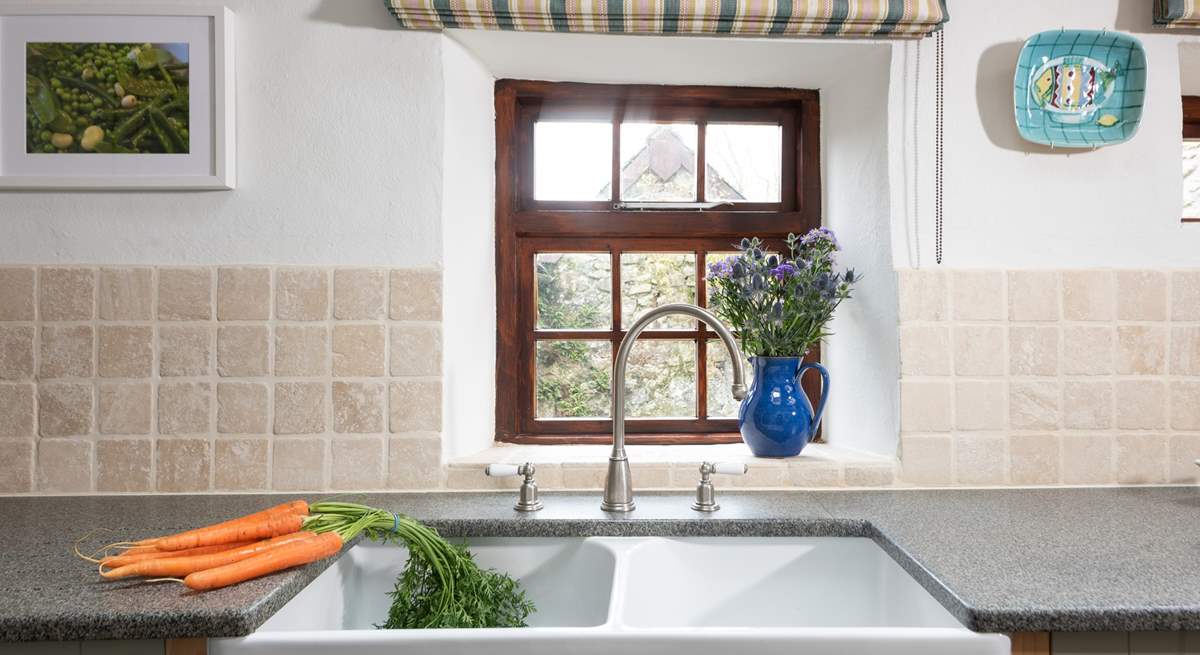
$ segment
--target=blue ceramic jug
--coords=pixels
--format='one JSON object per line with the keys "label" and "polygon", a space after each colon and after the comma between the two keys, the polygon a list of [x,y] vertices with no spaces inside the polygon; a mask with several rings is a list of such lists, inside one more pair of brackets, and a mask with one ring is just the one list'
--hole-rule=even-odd
{"label": "blue ceramic jug", "polygon": [[[744,441],[756,457],[789,457],[799,454],[816,433],[821,420],[829,388],[829,380],[827,370],[817,362],[803,363],[801,357],[752,357],[753,379],[751,386],[739,409],[739,428]],[[800,384],[801,376],[809,370],[816,370],[822,378],[821,394],[815,413]]]}

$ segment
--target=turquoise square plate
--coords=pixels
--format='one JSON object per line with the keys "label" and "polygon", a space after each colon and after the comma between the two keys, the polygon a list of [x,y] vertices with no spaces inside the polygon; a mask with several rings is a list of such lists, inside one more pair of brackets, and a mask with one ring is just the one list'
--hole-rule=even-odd
{"label": "turquoise square plate", "polygon": [[1020,136],[1029,141],[1054,147],[1089,148],[1120,143],[1131,139],[1140,124],[1146,84],[1146,61],[1143,46],[1138,39],[1116,31],[1055,30],[1040,33],[1028,38],[1020,52],[1014,79],[1014,102],[1015,118]]}

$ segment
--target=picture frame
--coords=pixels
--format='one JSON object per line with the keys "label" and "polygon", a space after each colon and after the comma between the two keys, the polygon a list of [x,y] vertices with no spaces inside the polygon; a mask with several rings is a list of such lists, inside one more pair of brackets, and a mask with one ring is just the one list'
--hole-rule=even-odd
{"label": "picture frame", "polygon": [[224,5],[155,5],[117,6],[61,5],[0,8],[0,89],[25,89],[25,93],[0,93],[0,190],[232,190],[236,184],[234,13]]}

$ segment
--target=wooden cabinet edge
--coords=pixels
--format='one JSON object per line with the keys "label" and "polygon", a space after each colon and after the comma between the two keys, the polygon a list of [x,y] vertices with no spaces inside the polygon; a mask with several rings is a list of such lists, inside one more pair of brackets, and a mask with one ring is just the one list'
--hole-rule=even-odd
{"label": "wooden cabinet edge", "polygon": [[1051,655],[1051,633],[1047,632],[1024,632],[1010,634],[1012,655]]}
{"label": "wooden cabinet edge", "polygon": [[179,638],[165,640],[165,655],[207,655],[207,638]]}

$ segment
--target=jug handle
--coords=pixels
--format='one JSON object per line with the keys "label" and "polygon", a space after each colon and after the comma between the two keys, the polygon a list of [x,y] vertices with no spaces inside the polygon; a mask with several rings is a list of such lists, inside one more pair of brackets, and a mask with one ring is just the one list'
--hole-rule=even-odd
{"label": "jug handle", "polygon": [[820,376],[822,381],[820,396],[814,414],[812,430],[814,434],[820,425],[829,391],[829,378],[827,370],[818,362],[808,362],[800,365],[797,370],[795,376],[797,384],[801,384],[801,379],[804,373],[810,370],[816,370]]}

